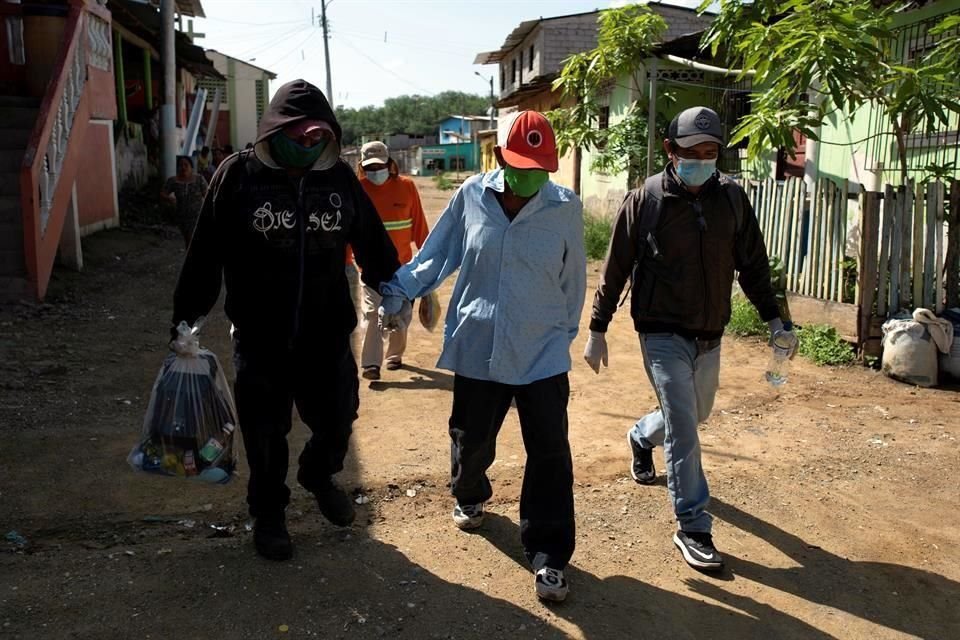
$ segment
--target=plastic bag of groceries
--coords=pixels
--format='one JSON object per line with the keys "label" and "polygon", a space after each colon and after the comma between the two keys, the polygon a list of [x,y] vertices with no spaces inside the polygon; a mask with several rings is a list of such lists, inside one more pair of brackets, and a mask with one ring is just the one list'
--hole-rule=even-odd
{"label": "plastic bag of groceries", "polygon": [[429,331],[433,331],[439,322],[440,319],[441,309],[439,298],[436,292],[432,292],[421,298],[418,308],[418,315],[421,325]]}
{"label": "plastic bag of groceries", "polygon": [[192,329],[183,321],[177,329],[179,336],[175,342],[175,351],[165,358],[153,387],[144,422],[140,441],[129,454],[128,461],[136,470],[180,477],[195,477],[211,483],[227,483],[236,467],[235,437],[237,421],[235,405],[222,368],[213,352],[200,347],[198,333],[203,322],[202,317]]}

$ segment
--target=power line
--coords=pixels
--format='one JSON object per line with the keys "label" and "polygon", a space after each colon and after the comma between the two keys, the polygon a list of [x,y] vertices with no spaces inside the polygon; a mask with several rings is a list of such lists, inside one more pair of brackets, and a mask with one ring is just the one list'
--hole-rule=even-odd
{"label": "power line", "polygon": [[229,24],[243,25],[264,27],[268,26],[281,25],[302,24],[303,20],[291,21],[267,22],[250,22],[226,20],[218,18],[205,17],[204,20]]}
{"label": "power line", "polygon": [[[270,36],[270,41],[265,44],[259,44],[233,57],[241,58],[258,55],[270,49],[276,45],[278,41],[281,41],[302,31],[303,29],[307,29],[306,25],[302,25],[284,33],[278,36]],[[310,33],[313,33],[312,28]]]}
{"label": "power line", "polygon": [[382,65],[378,61],[367,54],[360,48],[350,42],[349,39],[341,37],[339,41],[345,44],[378,68],[387,73],[393,76],[402,82],[427,95],[433,95],[433,92],[427,90],[413,83],[394,71]]}
{"label": "power line", "polygon": [[471,50],[465,49],[456,50],[425,46],[396,40],[391,36],[389,40],[385,41],[382,37],[372,36],[372,35],[346,31],[340,31],[336,32],[346,34],[363,39],[379,42],[383,44],[447,54],[460,55],[465,55],[471,53]]}
{"label": "power line", "polygon": [[278,59],[271,62],[267,66],[275,66],[284,60],[299,49],[303,47],[306,43],[316,35],[317,31],[311,30],[307,37],[301,41],[291,49]]}

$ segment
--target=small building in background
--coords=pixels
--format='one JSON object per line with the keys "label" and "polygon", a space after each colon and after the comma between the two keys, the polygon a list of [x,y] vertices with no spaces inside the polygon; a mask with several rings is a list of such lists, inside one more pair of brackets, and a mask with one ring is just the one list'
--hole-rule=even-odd
{"label": "small building in background", "polygon": [[478,138],[481,131],[489,126],[489,116],[451,115],[440,122],[438,130],[438,144],[425,144],[419,146],[420,172],[426,176],[451,171],[478,172],[481,164],[480,159]]}
{"label": "small building in background", "polygon": [[220,95],[219,110],[210,147],[222,147],[229,145],[238,150],[255,141],[259,122],[269,103],[269,82],[277,77],[273,72],[212,49],[207,49],[206,56],[224,79],[204,78],[198,86],[207,89],[207,105],[204,117],[205,124],[209,121],[210,113],[214,106],[218,90]]}

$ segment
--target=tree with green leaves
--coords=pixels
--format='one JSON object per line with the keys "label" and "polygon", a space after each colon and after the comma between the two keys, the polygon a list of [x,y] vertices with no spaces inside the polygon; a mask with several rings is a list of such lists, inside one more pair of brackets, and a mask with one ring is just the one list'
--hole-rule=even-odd
{"label": "tree with green leaves", "polygon": [[[595,152],[590,169],[604,173],[628,171],[632,182],[643,175],[647,150],[647,99],[632,101],[622,120],[603,129],[598,128],[602,104],[614,83],[626,79],[634,89],[644,86],[645,78],[644,62],[668,28],[664,19],[644,5],[630,5],[601,12],[598,21],[598,43],[596,48],[569,56],[552,88],[574,103],[570,106],[554,110],[547,114],[556,132],[560,154],[576,148]],[[669,96],[661,95],[660,100],[669,101]]]}
{"label": "tree with green leaves", "polygon": [[[819,125],[836,115],[855,114],[862,107],[872,104],[881,110],[890,128],[881,134],[894,137],[902,181],[908,179],[907,138],[913,133],[934,131],[939,123],[948,124],[950,113],[960,113],[960,73],[957,62],[960,51],[960,41],[955,34],[960,20],[952,16],[930,32],[942,40],[911,67],[893,55],[899,37],[892,18],[904,7],[896,3],[880,7],[871,0],[756,0],[749,4],[734,0],[719,0],[721,10],[703,39],[703,46],[711,49],[714,55],[723,50],[728,65],[754,73],[751,111],[732,133],[730,144],[748,140],[748,156],[757,160],[772,148],[794,149],[794,130],[817,141]],[[710,0],[700,6],[701,12],[716,4]]]}
{"label": "tree with green leaves", "polygon": [[382,107],[367,106],[359,108],[346,108],[340,105],[336,109],[337,118],[343,130],[343,143],[354,144],[364,136],[386,136],[392,134],[403,133],[417,135],[427,135],[436,133],[440,121],[449,116],[458,114],[471,115],[486,114],[490,108],[489,97],[454,91],[446,91],[433,96],[407,95],[385,99]]}

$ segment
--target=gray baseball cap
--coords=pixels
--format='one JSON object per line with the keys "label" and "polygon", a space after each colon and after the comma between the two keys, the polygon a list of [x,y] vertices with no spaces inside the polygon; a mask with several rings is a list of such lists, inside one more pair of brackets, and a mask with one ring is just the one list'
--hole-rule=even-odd
{"label": "gray baseball cap", "polygon": [[367,143],[362,146],[360,155],[361,157],[361,166],[365,167],[374,164],[386,164],[389,160],[389,149],[383,142],[377,141],[373,141]]}
{"label": "gray baseball cap", "polygon": [[724,146],[723,131],[720,119],[717,113],[711,109],[704,107],[692,107],[681,112],[671,121],[668,132],[668,137],[676,142],[681,148],[689,148],[705,142],[712,142]]}

